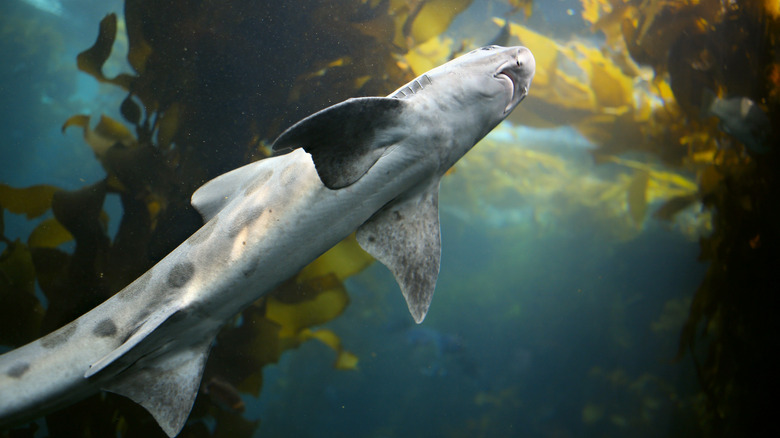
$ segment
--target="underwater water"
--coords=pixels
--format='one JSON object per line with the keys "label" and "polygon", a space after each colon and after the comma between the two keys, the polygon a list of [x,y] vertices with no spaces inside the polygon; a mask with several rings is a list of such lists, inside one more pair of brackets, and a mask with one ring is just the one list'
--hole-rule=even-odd
{"label": "underwater water", "polygon": [[[765,34],[780,29],[780,8],[768,1],[490,0],[330,0],[290,2],[6,0],[0,6],[0,134],[0,352],[8,352],[68,323],[129,284],[202,226],[188,199],[198,186],[228,170],[268,156],[267,146],[286,127],[309,114],[350,97],[386,94],[451,57],[488,43],[527,46],[536,56],[537,71],[527,99],[443,178],[439,200],[442,241],[441,266],[433,302],[423,324],[415,324],[390,270],[344,243],[345,253],[331,253],[227,324],[214,346],[193,412],[180,436],[331,437],[652,437],[741,436],[760,414],[748,400],[759,379],[744,378],[763,356],[764,326],[765,269],[777,261],[773,175],[780,99],[780,58]],[[101,394],[15,429],[0,430],[0,436],[165,436],[147,412],[121,396]],[[730,294],[736,284],[756,300],[745,306]],[[722,43],[738,33],[740,50]]]}

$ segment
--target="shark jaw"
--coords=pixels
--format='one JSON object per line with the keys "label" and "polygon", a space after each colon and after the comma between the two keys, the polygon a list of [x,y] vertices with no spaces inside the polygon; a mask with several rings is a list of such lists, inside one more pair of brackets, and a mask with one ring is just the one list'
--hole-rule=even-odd
{"label": "shark jaw", "polygon": [[518,48],[514,58],[507,61],[501,66],[495,75],[496,79],[502,81],[507,89],[509,96],[507,105],[503,113],[507,115],[527,96],[530,86],[531,80],[535,71],[535,60],[531,52],[526,48],[522,47]]}

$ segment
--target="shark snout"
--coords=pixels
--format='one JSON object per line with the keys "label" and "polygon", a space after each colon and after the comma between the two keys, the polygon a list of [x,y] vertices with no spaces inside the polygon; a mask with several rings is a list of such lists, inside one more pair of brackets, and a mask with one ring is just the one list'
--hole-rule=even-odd
{"label": "shark snout", "polygon": [[513,61],[506,66],[505,74],[509,74],[514,83],[516,96],[512,97],[522,100],[528,93],[532,79],[535,73],[535,60],[530,50],[525,47],[518,47],[513,57]]}
{"label": "shark snout", "polygon": [[527,94],[532,79],[535,73],[535,58],[529,49],[525,47],[519,47],[516,56],[516,64],[518,71],[518,76],[520,84],[523,88],[524,94]]}
{"label": "shark snout", "polygon": [[511,112],[525,97],[528,93],[532,79],[535,73],[535,60],[530,50],[525,47],[519,46],[512,51],[508,60],[500,68],[496,76],[503,75],[510,79],[512,86],[512,94],[505,110],[505,114]]}

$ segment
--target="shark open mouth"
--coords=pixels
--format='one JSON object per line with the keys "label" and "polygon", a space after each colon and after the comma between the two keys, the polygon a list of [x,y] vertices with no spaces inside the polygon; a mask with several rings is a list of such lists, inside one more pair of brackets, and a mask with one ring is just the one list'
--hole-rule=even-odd
{"label": "shark open mouth", "polygon": [[495,75],[495,77],[505,83],[505,85],[511,93],[505,112],[505,113],[510,111],[523,100],[527,91],[519,85],[517,78],[513,74],[513,69],[516,68],[515,62],[509,62],[502,66]]}

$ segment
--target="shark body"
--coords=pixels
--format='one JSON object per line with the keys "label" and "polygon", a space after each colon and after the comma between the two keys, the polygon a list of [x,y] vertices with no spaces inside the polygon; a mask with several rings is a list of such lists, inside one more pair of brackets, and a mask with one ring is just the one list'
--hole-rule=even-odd
{"label": "shark body", "polygon": [[284,132],[273,145],[274,151],[293,151],[238,168],[205,184],[192,195],[192,203],[204,217],[205,225],[155,266],[110,299],[73,322],[36,341],[0,356],[0,427],[25,422],[103,390],[123,394],[145,407],[169,436],[176,436],[185,424],[197,394],[206,360],[217,331],[241,310],[270,291],[354,231],[361,246],[392,271],[399,284],[416,323],[422,321],[428,309],[439,271],[440,238],[437,200],[440,178],[450,167],[511,112],[527,94],[536,65],[528,48],[491,46],[472,51],[418,77],[388,96],[350,99],[309,116]]}

